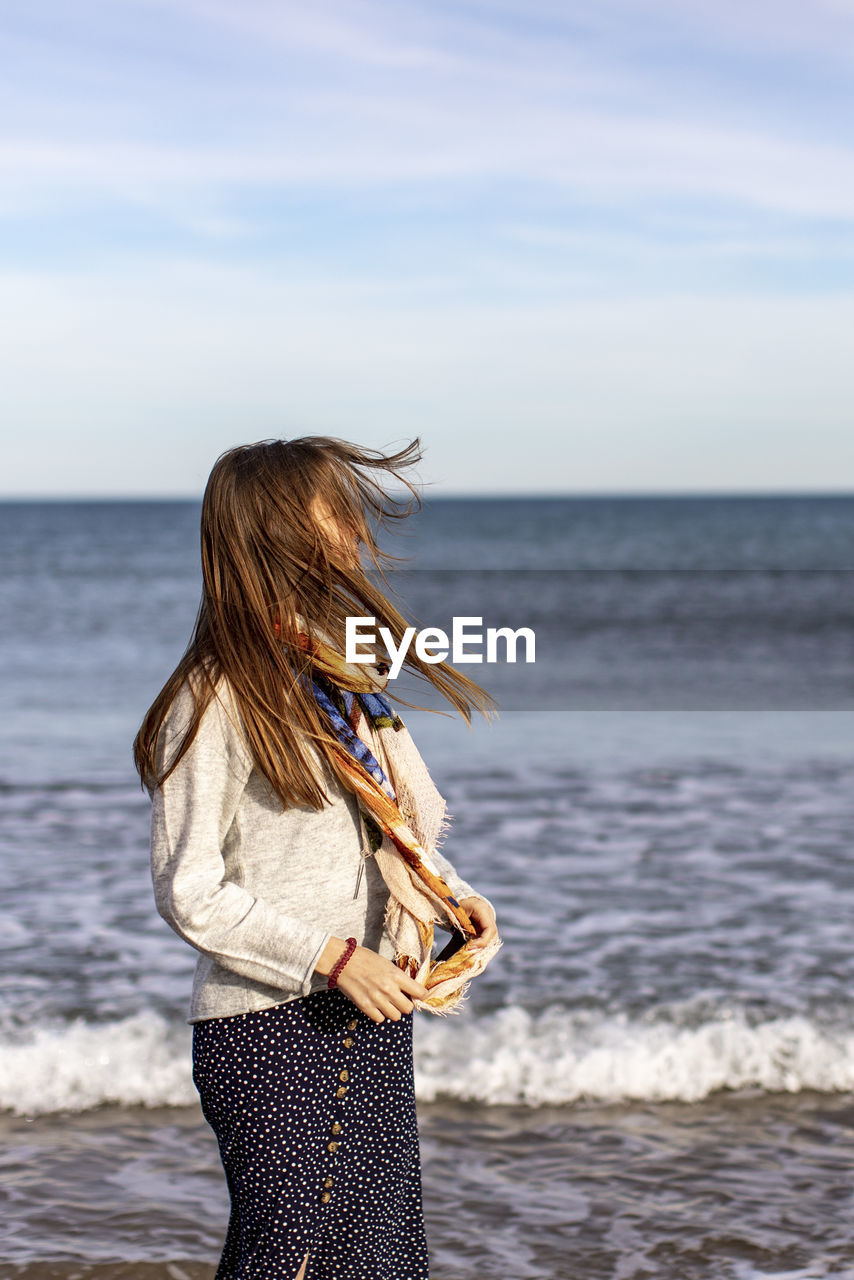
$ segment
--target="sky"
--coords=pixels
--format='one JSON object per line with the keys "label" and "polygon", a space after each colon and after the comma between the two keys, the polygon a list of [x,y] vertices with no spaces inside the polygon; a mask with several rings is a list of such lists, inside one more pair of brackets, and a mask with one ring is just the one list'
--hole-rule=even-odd
{"label": "sky", "polygon": [[433,493],[854,492],[854,1],[804,0],[311,0],[5,0],[0,21],[0,381],[3,397],[2,496],[199,496],[216,455],[235,444],[324,433],[386,450],[419,436],[425,452],[419,475]]}

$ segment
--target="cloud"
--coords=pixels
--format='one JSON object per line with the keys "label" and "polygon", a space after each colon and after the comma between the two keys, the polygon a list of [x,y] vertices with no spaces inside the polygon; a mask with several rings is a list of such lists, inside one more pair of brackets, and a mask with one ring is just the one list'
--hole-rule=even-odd
{"label": "cloud", "polygon": [[[806,9],[785,1],[571,0],[319,0],[307,6],[267,0],[16,1],[6,14],[0,138],[4,364],[0,373],[19,428],[20,454],[7,459],[7,484],[88,487],[100,462],[99,486],[195,489],[214,446],[291,428],[395,439],[422,429],[435,442],[445,480],[479,474],[483,485],[613,487],[731,477],[815,483],[850,474],[848,333],[852,322],[854,167],[846,120],[854,19],[850,5],[821,0]],[[476,428],[497,442],[493,458],[482,465],[465,443]]]}
{"label": "cloud", "polygon": [[553,43],[573,38],[631,47],[638,57],[646,50],[680,47],[711,53],[723,51],[758,54],[765,63],[795,55],[798,61],[814,61],[818,56],[830,63],[849,63],[853,55],[854,11],[849,0],[812,0],[808,6],[797,0],[691,0],[690,5],[681,0],[598,0],[594,5],[585,0],[468,0],[463,11],[488,23],[511,19],[538,38],[544,38]]}
{"label": "cloud", "polygon": [[[730,93],[715,105],[702,95],[676,99],[670,88],[672,78],[732,82],[733,70],[701,44],[713,8],[659,3],[515,7],[507,4],[462,6],[452,11],[415,3],[344,2],[299,6],[247,0],[239,6],[217,0],[162,0],[136,9],[137,22],[170,15],[185,24],[174,35],[185,58],[162,62],[128,48],[125,90],[93,80],[99,110],[76,120],[73,102],[66,121],[61,90],[53,127],[9,134],[1,149],[7,213],[44,209],[59,199],[78,209],[112,201],[177,216],[189,197],[206,203],[214,221],[243,196],[296,188],[318,192],[441,184],[452,195],[456,186],[518,184],[553,192],[558,202],[711,199],[809,217],[850,217],[854,211],[854,167],[849,141],[762,115],[763,84],[740,84],[747,118],[734,117]],[[744,6],[717,6],[718,42],[760,30],[767,36],[766,62],[801,22],[796,7]],[[693,63],[686,68],[665,66],[639,14],[664,25],[672,40],[686,41],[687,12],[693,32]],[[68,55],[84,64],[97,59],[99,35],[93,32],[92,49],[72,45]],[[207,32],[189,69],[183,66],[196,23]],[[42,30],[28,45],[33,66],[52,37]],[[844,25],[851,15],[823,0],[823,10]],[[139,128],[144,106],[151,106],[149,133]],[[129,125],[118,138],[114,112]]]}
{"label": "cloud", "polygon": [[210,146],[206,145],[5,140],[0,145],[7,211],[45,208],[62,192],[72,207],[91,207],[105,200],[173,209],[185,193],[216,201],[235,193],[275,188],[356,189],[364,191],[384,185],[502,183],[514,181],[549,189],[556,197],[608,203],[638,199],[686,197],[727,201],[799,215],[837,218],[854,216],[854,166],[850,150],[839,145],[787,142],[745,130],[735,131],[654,118],[630,119],[574,113],[571,117],[535,109],[511,112],[502,120],[437,105],[430,110],[373,103],[373,115],[387,115],[389,122],[381,134],[364,128],[365,120],[352,112],[346,94],[335,98],[336,128],[303,113],[301,133],[284,134],[276,145]]}
{"label": "cloud", "polygon": [[460,30],[458,22],[438,19],[434,11],[412,3],[381,4],[363,0],[340,0],[335,4],[284,5],[263,0],[251,0],[238,6],[219,0],[165,0],[165,6],[195,17],[252,41],[275,42],[278,48],[295,52],[322,55],[324,59],[338,59],[346,63],[405,70],[448,71],[470,64],[447,39],[447,33]]}

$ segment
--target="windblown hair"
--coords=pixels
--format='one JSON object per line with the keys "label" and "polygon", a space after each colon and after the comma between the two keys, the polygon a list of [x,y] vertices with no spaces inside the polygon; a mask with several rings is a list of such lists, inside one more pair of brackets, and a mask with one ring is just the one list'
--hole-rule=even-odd
{"label": "windblown hair", "polygon": [[[408,623],[364,571],[354,545],[363,544],[383,583],[389,586],[383,567],[402,558],[381,550],[376,540],[380,527],[390,528],[423,505],[416,487],[400,473],[422,460],[419,438],[390,456],[331,437],[316,436],[290,440],[269,440],[228,450],[217,459],[207,483],[201,510],[202,597],[189,646],[143,719],[133,747],[135,766],[149,792],[163,783],[192,744],[204,714],[224,676],[252,759],[284,806],[305,805],[320,810],[328,799],[306,745],[310,742],[345,788],[350,790],[337,759],[330,727],[311,692],[312,660],[297,641],[298,615],[310,637],[320,635],[343,654],[346,616],[372,616],[400,643]],[[403,667],[432,684],[470,723],[473,708],[489,719],[496,705],[490,694],[445,662],[424,664],[412,646]],[[194,711],[177,752],[158,767],[158,740],[171,704],[186,681],[193,693]],[[352,555],[327,535],[316,517],[319,504],[354,541]],[[394,477],[410,495],[396,498],[386,486]]]}

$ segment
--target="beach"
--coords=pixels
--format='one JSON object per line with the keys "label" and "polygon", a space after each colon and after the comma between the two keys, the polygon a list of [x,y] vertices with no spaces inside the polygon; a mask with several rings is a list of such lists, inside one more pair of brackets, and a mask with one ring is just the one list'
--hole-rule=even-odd
{"label": "beach", "polygon": [[[434,1280],[647,1280],[807,1280],[854,1275],[854,981],[852,839],[854,828],[854,686],[851,660],[854,499],[436,501],[422,512],[408,587],[418,598],[419,625],[443,625],[459,600],[486,624],[535,627],[538,663],[494,674],[504,693],[499,721],[476,725],[402,709],[454,818],[444,850],[464,876],[495,903],[505,944],[458,1016],[416,1018],[416,1069],[425,1207]],[[106,1280],[212,1280],[227,1221],[228,1197],[214,1137],[202,1118],[190,1074],[188,1004],[195,954],[156,916],[148,866],[149,803],[131,770],[130,743],[142,714],[183,651],[199,598],[194,503],[0,503],[3,742],[0,746],[0,846],[5,884],[0,991],[0,1142],[4,1195],[0,1226],[0,1277]]]}
{"label": "beach", "polygon": [[[851,1167],[854,1156],[854,1097],[803,1093],[789,1096],[749,1092],[716,1095],[701,1105],[683,1103],[525,1108],[432,1104],[420,1108],[427,1220],[436,1280],[457,1280],[475,1273],[556,1279],[657,1276],[673,1280],[725,1275],[798,1277],[854,1274]],[[215,1142],[196,1107],[143,1110],[104,1108],[75,1117],[32,1121],[4,1119],[1,1130],[7,1203],[22,1227],[19,1242],[7,1238],[5,1276],[38,1280],[212,1280],[227,1213],[227,1198],[218,1166]],[[42,1234],[43,1259],[30,1261],[37,1233]]]}

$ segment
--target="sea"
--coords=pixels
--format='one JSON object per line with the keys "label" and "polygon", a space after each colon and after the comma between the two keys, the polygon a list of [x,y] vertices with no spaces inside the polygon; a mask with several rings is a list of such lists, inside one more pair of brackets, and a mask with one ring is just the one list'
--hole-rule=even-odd
{"label": "sea", "polygon": [[[417,630],[463,628],[457,668],[492,694],[495,714],[465,718],[416,680],[389,685],[454,818],[443,852],[496,908],[504,946],[455,1017],[416,1016],[416,1071],[426,1216],[434,1280],[797,1280],[854,1274],[854,495],[430,497],[383,546],[392,553],[387,588]],[[3,875],[0,990],[0,1277],[48,1280],[211,1280],[225,1234],[229,1200],[214,1136],[203,1120],[192,1080],[187,1006],[196,954],[156,915],[148,865],[150,804],[134,773],[130,747],[141,718],[188,644],[200,598],[199,503],[191,501],[25,501],[0,503],[0,863]]]}

